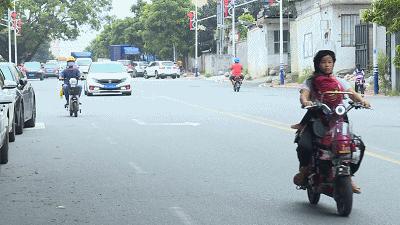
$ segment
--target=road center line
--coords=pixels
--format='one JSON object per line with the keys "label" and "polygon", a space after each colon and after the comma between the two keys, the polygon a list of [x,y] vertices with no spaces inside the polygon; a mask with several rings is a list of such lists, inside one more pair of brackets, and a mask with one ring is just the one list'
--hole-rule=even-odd
{"label": "road center line", "polygon": [[[296,132],[295,131],[295,130],[289,128],[289,125],[285,124],[284,123],[266,118],[250,115],[244,115],[235,113],[227,112],[216,109],[206,107],[186,102],[181,100],[166,96],[158,96],[161,98],[171,101],[183,104],[191,107],[200,109],[211,112],[235,118],[254,123],[267,126],[285,131],[292,133]],[[400,165],[400,161],[385,155],[376,153],[377,152],[366,151],[366,153],[365,154],[372,157],[399,165]]]}
{"label": "road center line", "polygon": [[180,207],[170,207],[170,211],[171,210],[173,214],[179,218],[184,225],[194,225],[194,223],[190,216],[184,212],[184,210]]}
{"label": "road center line", "polygon": [[147,172],[145,171],[135,163],[133,162],[129,162],[129,164],[134,170],[136,175],[137,174],[147,174]]}

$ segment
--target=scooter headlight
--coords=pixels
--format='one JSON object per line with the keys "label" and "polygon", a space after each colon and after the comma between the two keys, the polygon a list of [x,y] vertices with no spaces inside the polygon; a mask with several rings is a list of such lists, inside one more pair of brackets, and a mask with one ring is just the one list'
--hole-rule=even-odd
{"label": "scooter headlight", "polygon": [[346,108],[342,105],[340,105],[336,107],[335,111],[337,115],[341,116],[345,114],[346,112]]}

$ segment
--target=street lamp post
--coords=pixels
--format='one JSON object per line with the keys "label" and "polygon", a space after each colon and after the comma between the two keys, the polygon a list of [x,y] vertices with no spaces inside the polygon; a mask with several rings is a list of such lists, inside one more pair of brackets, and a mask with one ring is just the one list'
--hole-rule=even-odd
{"label": "street lamp post", "polygon": [[375,23],[373,23],[373,66],[374,84],[374,94],[378,94],[379,92],[379,76],[377,58],[377,24]]}
{"label": "street lamp post", "polygon": [[8,47],[9,59],[9,63],[13,62],[12,61],[11,56],[12,58],[12,54],[11,39],[11,18],[10,11],[11,10],[7,9],[8,14],[7,18],[8,32]]}
{"label": "street lamp post", "polygon": [[283,0],[281,0],[279,1],[280,5],[280,40],[280,85],[283,85],[284,83],[284,70],[283,53],[283,14]]}
{"label": "street lamp post", "polygon": [[233,57],[236,57],[236,53],[235,38],[236,38],[235,31],[235,0],[233,0],[231,1],[232,7],[232,12],[231,17],[232,15],[232,53]]}
{"label": "street lamp post", "polygon": [[195,77],[199,76],[198,75],[198,0],[196,0],[195,3],[195,16],[194,14],[195,22],[195,69],[194,67]]}
{"label": "street lamp post", "polygon": [[[15,64],[18,64],[17,51],[17,18],[16,16],[14,23],[14,46],[15,60]],[[16,14],[16,0],[14,0],[14,11]]]}

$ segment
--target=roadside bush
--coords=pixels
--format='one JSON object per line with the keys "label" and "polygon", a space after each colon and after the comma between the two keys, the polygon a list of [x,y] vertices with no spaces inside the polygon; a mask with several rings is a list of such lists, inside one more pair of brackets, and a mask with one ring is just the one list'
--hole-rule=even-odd
{"label": "roadside bush", "polygon": [[380,89],[384,95],[388,95],[390,91],[391,87],[388,71],[387,69],[389,65],[389,59],[383,52],[379,52],[378,55],[378,67],[379,79],[379,83]]}
{"label": "roadside bush", "polygon": [[312,68],[310,67],[306,67],[308,68],[303,69],[303,71],[302,71],[300,76],[298,77],[297,82],[301,84],[302,83],[306,80],[312,76],[313,72]]}
{"label": "roadside bush", "polygon": [[211,77],[212,75],[210,73],[206,73],[204,76],[207,78]]}

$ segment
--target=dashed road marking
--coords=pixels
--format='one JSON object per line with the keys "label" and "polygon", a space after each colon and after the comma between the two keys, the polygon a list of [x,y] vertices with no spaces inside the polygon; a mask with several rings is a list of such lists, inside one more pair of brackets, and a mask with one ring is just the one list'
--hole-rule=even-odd
{"label": "dashed road marking", "polygon": [[199,124],[201,123],[191,122],[181,122],[175,123],[171,122],[159,123],[150,123],[146,122],[136,119],[132,119],[132,121],[133,121],[139,125],[144,126],[193,126],[193,127],[201,125]]}
{"label": "dashed road marking", "polygon": [[184,210],[180,207],[170,207],[170,209],[174,215],[178,217],[184,225],[193,225],[195,224],[190,216],[184,212]]}
{"label": "dashed road marking", "polygon": [[135,163],[133,162],[129,162],[129,164],[134,170],[136,175],[137,174],[147,174],[147,172],[145,171],[139,166]]}

